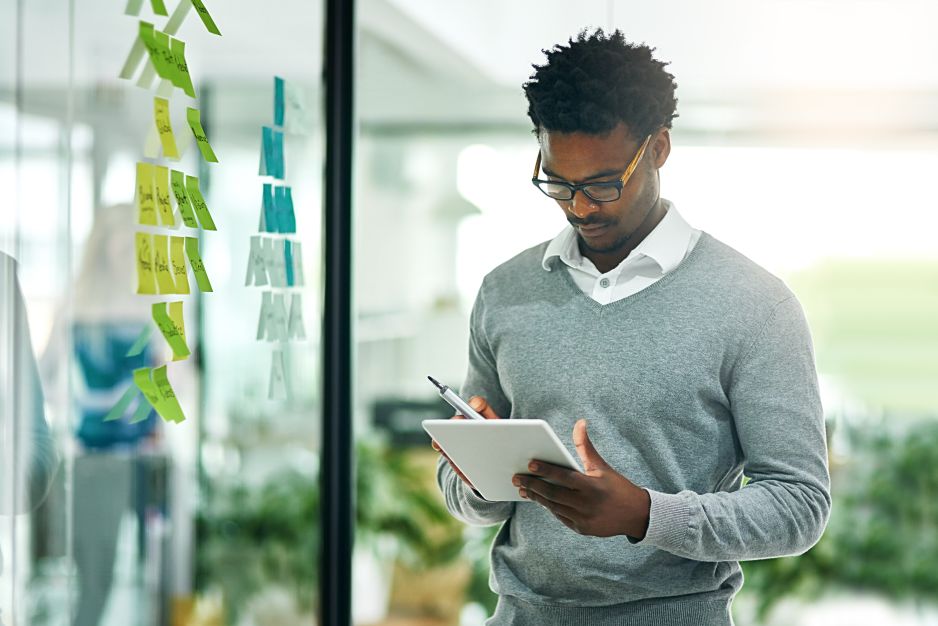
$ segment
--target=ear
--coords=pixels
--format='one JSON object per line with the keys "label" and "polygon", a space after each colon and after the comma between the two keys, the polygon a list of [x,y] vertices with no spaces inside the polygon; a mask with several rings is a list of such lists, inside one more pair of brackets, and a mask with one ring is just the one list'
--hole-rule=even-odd
{"label": "ear", "polygon": [[652,160],[655,168],[660,169],[666,162],[671,150],[671,142],[669,129],[663,128],[654,136],[650,145]]}

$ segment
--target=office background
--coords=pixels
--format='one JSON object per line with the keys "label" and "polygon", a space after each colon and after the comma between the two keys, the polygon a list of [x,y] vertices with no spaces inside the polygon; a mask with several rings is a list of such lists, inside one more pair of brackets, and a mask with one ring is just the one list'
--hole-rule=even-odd
{"label": "office background", "polygon": [[[418,427],[422,418],[450,414],[424,378],[428,374],[457,387],[465,373],[468,312],[483,275],[495,265],[559,232],[566,221],[528,182],[537,150],[520,87],[545,49],[586,27],[621,28],[629,39],[651,43],[676,77],[679,102],[671,157],[661,173],[663,192],[692,224],[725,241],[788,281],[806,309],[815,340],[830,442],[835,508],[826,538],[805,557],[744,564],[747,583],[734,608],[740,624],[938,624],[938,322],[938,192],[933,173],[938,165],[938,5],[920,0],[632,1],[358,0],[354,16],[353,195],[338,200],[351,207],[351,316],[350,441],[355,469],[339,499],[356,504],[350,592],[353,624],[481,624],[495,602],[487,587],[487,552],[492,530],[464,528],[445,514],[433,480],[435,456]],[[17,2],[0,6],[0,249],[16,257],[46,397],[46,412],[63,464],[45,504],[29,515],[0,517],[0,615],[15,624],[314,624],[320,607],[323,438],[325,340],[321,332],[328,282],[339,276],[324,254],[331,242],[326,198],[329,125],[323,75],[336,71],[326,47],[325,0],[208,3],[224,36],[212,39],[193,14],[181,29],[206,128],[221,163],[201,167],[191,146],[182,163],[200,174],[219,229],[202,240],[214,293],[191,298],[187,325],[196,356],[173,370],[175,388],[188,418],[183,424],[158,424],[129,444],[96,450],[77,436],[84,378],[77,364],[76,321],[117,323],[141,319],[132,279],[115,269],[132,259],[132,223],[109,218],[134,201],[134,169],[151,123],[151,93],[116,77],[137,30],[122,1]],[[266,397],[271,346],[255,339],[261,291],[242,285],[251,235],[257,232],[262,187],[257,171],[262,125],[269,124],[274,74],[298,87],[306,104],[300,125],[286,136],[287,182],[293,186],[307,284],[302,290],[308,338],[285,347],[291,392],[286,400]],[[114,279],[92,272],[103,258]]]}

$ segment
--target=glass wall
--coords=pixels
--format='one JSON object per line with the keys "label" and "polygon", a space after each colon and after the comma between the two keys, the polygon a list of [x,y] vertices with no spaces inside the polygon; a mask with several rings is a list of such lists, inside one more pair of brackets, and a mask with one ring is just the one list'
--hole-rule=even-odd
{"label": "glass wall", "polygon": [[[322,142],[321,116],[322,2],[291,2],[271,11],[255,3],[209,3],[201,14],[189,0],[98,4],[78,0],[47,6],[17,1],[0,8],[4,36],[0,58],[0,184],[8,196],[0,223],[2,330],[0,364],[2,435],[0,509],[0,621],[9,624],[244,624],[279,619],[292,624],[315,623],[317,596],[320,249]],[[158,250],[163,244],[167,275],[149,269],[140,238]],[[152,62],[139,26],[152,23],[159,48]],[[268,254],[251,264],[252,240]],[[165,100],[168,119],[158,120],[159,97]],[[265,184],[273,201],[264,212]],[[190,123],[188,110],[198,111],[198,125]]]}
{"label": "glass wall", "polygon": [[830,528],[818,546],[802,557],[743,563],[747,582],[734,607],[738,623],[801,624],[931,623],[935,618],[932,559],[936,526],[926,503],[934,498],[938,461],[936,375],[936,249],[932,237],[938,200],[930,174],[938,138],[934,131],[938,75],[926,62],[937,50],[924,25],[936,11],[918,2],[868,3],[851,7],[813,2],[761,3],[676,1],[638,7],[615,2],[432,2],[420,0],[362,0],[359,8],[357,194],[355,205],[356,419],[359,476],[381,477],[378,485],[360,484],[355,570],[356,624],[482,624],[495,605],[488,584],[488,551],[497,528],[466,528],[446,514],[434,480],[436,455],[419,425],[422,419],[453,414],[425,378],[428,374],[458,389],[466,372],[469,310],[484,274],[522,250],[555,236],[567,224],[557,207],[529,185],[536,150],[521,86],[546,49],[588,27],[621,28],[630,40],[652,44],[676,77],[679,102],[670,158],[661,172],[662,192],[690,223],[734,247],[785,280],[803,303],[813,332],[828,430],[835,503]]}

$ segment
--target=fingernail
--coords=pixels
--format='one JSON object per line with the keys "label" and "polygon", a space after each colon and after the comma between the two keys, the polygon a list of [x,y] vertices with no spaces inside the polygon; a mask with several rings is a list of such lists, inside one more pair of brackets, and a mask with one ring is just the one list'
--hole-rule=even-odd
{"label": "fingernail", "polygon": [[529,469],[532,471],[537,471],[539,468],[538,464],[534,462],[533,462],[529,464]]}
{"label": "fingernail", "polygon": [[519,493],[520,497],[527,499],[527,497],[526,490],[522,488],[522,489],[519,490]]}
{"label": "fingernail", "polygon": [[521,483],[519,478],[516,477],[512,479],[512,481],[513,485],[518,486],[520,486]]}
{"label": "fingernail", "polygon": [[477,409],[481,408],[482,404],[481,398],[477,397],[473,397],[470,401],[469,403],[472,408]]}

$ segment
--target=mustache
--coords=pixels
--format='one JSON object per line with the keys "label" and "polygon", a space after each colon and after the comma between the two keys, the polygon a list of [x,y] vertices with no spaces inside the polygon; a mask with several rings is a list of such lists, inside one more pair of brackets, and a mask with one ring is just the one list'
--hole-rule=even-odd
{"label": "mustache", "polygon": [[572,225],[576,227],[579,226],[583,226],[587,227],[594,226],[603,226],[611,224],[605,221],[599,220],[578,220],[567,217],[567,221]]}

